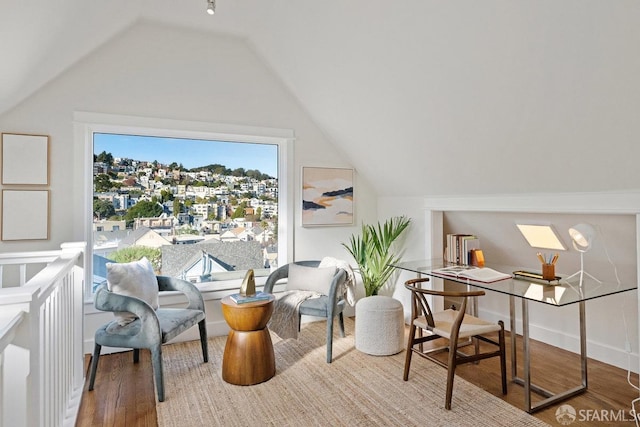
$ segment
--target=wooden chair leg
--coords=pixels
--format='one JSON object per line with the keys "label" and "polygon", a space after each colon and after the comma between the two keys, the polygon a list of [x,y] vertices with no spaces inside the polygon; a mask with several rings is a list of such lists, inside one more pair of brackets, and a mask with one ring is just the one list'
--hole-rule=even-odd
{"label": "wooden chair leg", "polygon": [[140,349],[133,348],[133,361],[134,363],[138,363],[139,361],[139,355]]}
{"label": "wooden chair leg", "polygon": [[345,334],[344,319],[343,312],[340,312],[339,315],[339,324],[341,337],[343,337],[343,339],[346,335]]}
{"label": "wooden chair leg", "polygon": [[90,391],[94,389],[94,386],[95,380],[101,349],[101,345],[96,343],[94,347],[94,351],[91,363],[91,369],[89,386],[88,390]]}
{"label": "wooden chair leg", "polygon": [[456,366],[457,364],[457,342],[450,342],[448,361],[447,384],[446,388],[445,409],[450,410],[451,408],[452,397]]}
{"label": "wooden chair leg", "polygon": [[407,381],[410,367],[413,350],[412,350],[414,343],[414,339],[416,330],[416,326],[412,324],[410,328],[407,347],[406,350],[405,361],[404,372],[403,377],[404,381]]}

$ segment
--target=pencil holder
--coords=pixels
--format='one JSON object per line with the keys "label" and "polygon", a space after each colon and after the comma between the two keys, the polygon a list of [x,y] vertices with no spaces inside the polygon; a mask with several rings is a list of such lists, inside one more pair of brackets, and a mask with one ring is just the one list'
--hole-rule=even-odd
{"label": "pencil holder", "polygon": [[544,280],[555,280],[555,265],[553,264],[544,263],[543,265],[542,263],[542,276]]}

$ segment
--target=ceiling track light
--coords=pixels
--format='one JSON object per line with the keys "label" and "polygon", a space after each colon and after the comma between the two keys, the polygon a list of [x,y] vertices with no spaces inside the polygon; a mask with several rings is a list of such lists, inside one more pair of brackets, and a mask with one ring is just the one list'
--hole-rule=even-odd
{"label": "ceiling track light", "polygon": [[208,0],[207,14],[212,15],[215,13],[215,0]]}

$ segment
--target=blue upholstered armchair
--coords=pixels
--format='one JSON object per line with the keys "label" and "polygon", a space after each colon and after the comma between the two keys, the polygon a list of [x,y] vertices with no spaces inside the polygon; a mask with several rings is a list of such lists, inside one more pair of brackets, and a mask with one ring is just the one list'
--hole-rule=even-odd
{"label": "blue upholstered armchair", "polygon": [[139,362],[139,349],[145,348],[151,351],[153,369],[159,402],[165,400],[162,361],[162,345],[198,323],[204,363],[208,362],[208,351],[205,312],[203,299],[198,289],[191,282],[164,276],[157,276],[158,292],[169,291],[180,291],[188,298],[188,306],[184,308],[159,308],[155,310],[148,304],[140,299],[111,292],[106,285],[101,285],[97,290],[95,296],[95,307],[99,310],[117,312],[129,312],[135,314],[137,319],[123,326],[114,320],[100,327],[95,334],[95,346],[91,366],[89,390],[93,390],[98,362],[102,346],[128,348],[132,348],[134,363]]}
{"label": "blue upholstered armchair", "polygon": [[[344,269],[337,269],[330,286],[329,295],[323,295],[318,298],[312,298],[305,301],[299,306],[299,317],[306,315],[318,317],[323,317],[327,319],[327,349],[326,362],[331,364],[332,358],[333,324],[335,315],[339,316],[339,324],[341,337],[345,336],[343,312],[345,305],[345,301],[343,297],[342,286],[346,279],[347,275]],[[281,280],[289,277],[289,263],[277,269],[268,277],[264,287],[264,292],[272,293],[275,283]],[[313,260],[295,262],[295,264],[308,267],[319,267],[320,261]]]}

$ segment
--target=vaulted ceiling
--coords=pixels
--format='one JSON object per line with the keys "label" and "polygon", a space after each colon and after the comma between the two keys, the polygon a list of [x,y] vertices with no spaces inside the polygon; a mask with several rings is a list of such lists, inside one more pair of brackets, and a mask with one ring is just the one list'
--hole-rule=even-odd
{"label": "vaulted ceiling", "polygon": [[[266,62],[324,133],[349,157],[359,172],[369,178],[381,195],[429,195],[484,192],[501,193],[598,190],[634,188],[625,169],[632,168],[638,153],[640,90],[637,77],[640,73],[640,2],[633,0],[606,2],[596,0],[542,1],[458,0],[404,0],[393,2],[378,0],[218,0],[215,16],[206,15],[206,0],[66,0],[62,2],[0,0],[0,116],[102,44],[140,20],[242,38]],[[571,164],[574,153],[587,147],[594,152],[581,158],[594,173],[585,174]],[[540,179],[563,171],[562,179]],[[614,162],[619,166],[603,172],[602,167]],[[606,141],[607,153],[598,152]]]}

